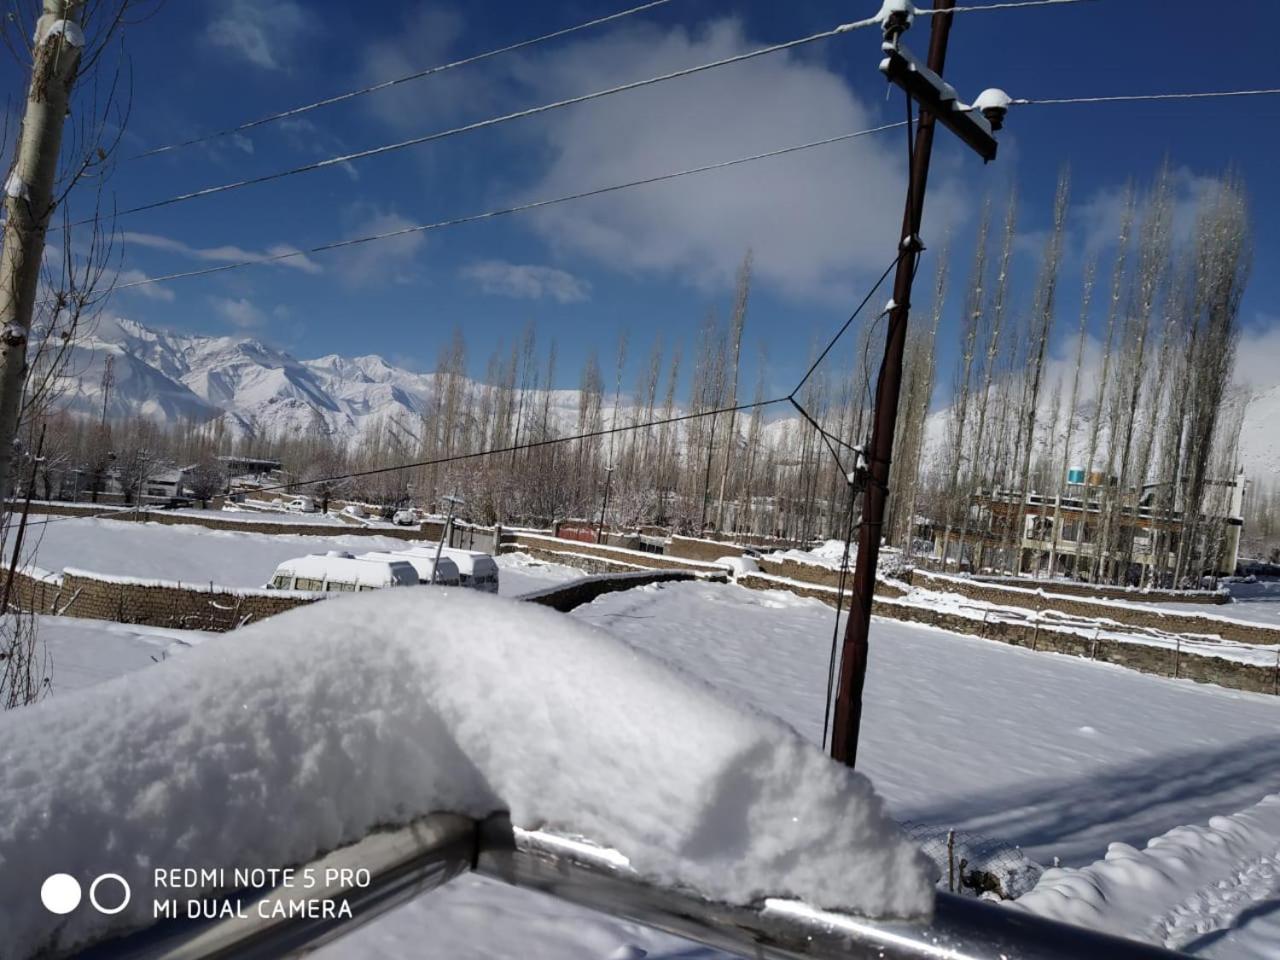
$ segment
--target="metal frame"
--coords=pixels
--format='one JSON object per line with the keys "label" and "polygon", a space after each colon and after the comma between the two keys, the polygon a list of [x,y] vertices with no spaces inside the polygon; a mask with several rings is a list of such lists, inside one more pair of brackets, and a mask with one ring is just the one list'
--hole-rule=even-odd
{"label": "metal frame", "polygon": [[[1157,960],[1179,956],[1165,950],[940,892],[932,918],[913,921],[873,921],[812,908],[794,901],[768,900],[761,906],[736,906],[707,900],[689,891],[657,886],[644,880],[615,852],[542,832],[514,829],[502,813],[480,822],[453,814],[435,814],[397,830],[375,833],[304,866],[362,868],[371,871],[371,885],[345,893],[353,913],[352,920],[167,920],[138,932],[97,944],[80,954],[95,960],[262,960],[303,954],[468,871],[546,894],[756,960],[856,960],[1078,960]],[[296,889],[271,891],[257,900],[306,900],[313,894]]]}

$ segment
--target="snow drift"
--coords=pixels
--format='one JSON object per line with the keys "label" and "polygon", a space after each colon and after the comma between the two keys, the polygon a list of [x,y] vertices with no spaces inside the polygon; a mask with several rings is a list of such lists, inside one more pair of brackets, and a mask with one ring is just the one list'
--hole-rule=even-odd
{"label": "snow drift", "polygon": [[1186,948],[1204,934],[1231,928],[1256,902],[1280,895],[1280,793],[1232,816],[1213,817],[1206,826],[1180,826],[1150,841],[1144,851],[1122,843],[1111,843],[1104,859],[1079,869],[1052,869],[1045,872],[1034,889],[1016,901],[1017,906],[1041,916],[1178,949]]}
{"label": "snow drift", "polygon": [[[734,708],[707,687],[617,640],[556,613],[465,591],[408,589],[352,596],[297,610],[202,645],[152,669],[0,717],[6,757],[0,768],[0,940],[12,958],[72,946],[107,930],[150,923],[153,868],[275,868],[304,862],[380,827],[442,809],[477,816],[506,808],[517,825],[580,834],[621,851],[642,874],[738,904],[782,896],[870,915],[922,915],[932,907],[927,861],[892,824],[867,779],[833,763],[780,722]],[[86,886],[97,874],[119,872],[134,889],[128,909],[109,918],[84,907],[62,918],[41,909],[39,883],[54,872],[71,873]]]}

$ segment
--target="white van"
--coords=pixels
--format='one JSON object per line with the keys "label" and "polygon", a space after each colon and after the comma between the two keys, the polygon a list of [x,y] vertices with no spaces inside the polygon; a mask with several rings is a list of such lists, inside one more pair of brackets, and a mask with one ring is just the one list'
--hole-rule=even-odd
{"label": "white van", "polygon": [[318,512],[313,498],[309,496],[298,496],[284,504],[284,508],[287,512],[302,513],[308,514]]}
{"label": "white van", "polygon": [[440,558],[437,576],[433,579],[433,571],[437,570],[434,551],[424,550],[420,553],[413,550],[399,552],[373,552],[360,555],[360,559],[375,560],[381,562],[396,562],[409,564],[415,571],[416,582],[423,584],[432,584],[444,586],[461,586],[461,578],[458,565],[445,555]]}
{"label": "white van", "polygon": [[333,551],[323,555],[312,555],[285,561],[278,566],[269,584],[268,588],[325,592],[354,592],[394,587],[419,585],[419,576],[414,567],[403,559],[391,560],[353,557],[350,553]]}
{"label": "white van", "polygon": [[[496,594],[499,590],[499,567],[490,555],[480,552],[444,547],[441,551],[442,563],[444,558],[448,558],[455,563],[460,574],[462,586]],[[434,557],[436,550],[435,546],[412,547],[395,555],[407,558],[423,555]]]}

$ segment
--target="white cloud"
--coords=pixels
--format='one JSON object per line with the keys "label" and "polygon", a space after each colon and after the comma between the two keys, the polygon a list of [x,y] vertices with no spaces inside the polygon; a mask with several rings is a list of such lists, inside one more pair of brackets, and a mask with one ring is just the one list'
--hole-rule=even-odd
{"label": "white cloud", "polygon": [[[480,115],[492,111],[496,91],[494,72],[482,64],[459,70],[444,71],[427,79],[395,86],[365,99],[366,108],[375,116],[395,129],[422,133],[432,126],[468,114]],[[464,28],[463,18],[457,12],[418,4],[394,28],[383,31],[361,51],[360,77],[361,84],[374,84],[415,73],[447,62]]]}
{"label": "white cloud", "polygon": [[[557,250],[595,258],[617,269],[669,273],[707,290],[728,288],[748,246],[755,251],[756,277],[795,297],[845,300],[855,292],[853,278],[882,270],[893,252],[901,221],[905,181],[905,149],[900,135],[867,138],[551,208],[529,218],[538,232]],[[543,176],[523,193],[523,199],[553,196],[715,162],[876,126],[880,119],[856,97],[842,77],[819,63],[789,55],[774,55],[558,111],[526,129],[552,159]],[[720,20],[693,34],[683,29],[636,28],[558,49],[553,56],[523,62],[516,71],[542,100],[597,89],[740,53],[759,45],[745,37],[738,20]],[[943,170],[930,196],[925,238],[941,238],[963,209]]]}
{"label": "white cloud", "polygon": [[138,283],[144,284],[121,292],[133,293],[154,300],[164,302],[172,302],[177,298],[173,290],[161,284],[144,283],[152,278],[142,271],[134,269],[127,269],[119,272],[116,277],[116,286]]}
{"label": "white cloud", "polygon": [[292,0],[219,0],[219,14],[206,28],[206,37],[208,41],[263,69],[280,70],[285,68],[298,41],[311,30],[311,23],[304,9]]}
{"label": "white cloud", "polygon": [[1236,357],[1235,380],[1239,385],[1251,391],[1274,388],[1280,381],[1280,338],[1280,317],[1260,316],[1257,323],[1249,326],[1242,332]]}
{"label": "white cloud", "polygon": [[[253,260],[297,252],[297,248],[284,244],[275,244],[262,251],[254,251],[232,245],[209,248],[197,248],[175,239],[159,235],[135,232],[125,232],[122,237],[125,243],[179,254],[196,260],[215,263],[229,263]],[[305,254],[299,255],[274,262],[280,266],[287,267],[312,275],[322,273],[321,266]]]}
{"label": "white cloud", "polygon": [[[1073,210],[1071,217],[1071,230],[1082,238],[1079,243],[1069,243],[1068,248],[1079,247],[1092,254],[1118,247],[1125,214],[1127,192],[1123,186],[1115,185],[1100,189]],[[1221,186],[1221,178],[1198,175],[1183,166],[1171,171],[1171,188],[1173,203],[1172,225],[1175,242],[1182,243],[1191,238],[1198,212],[1203,201]],[[1149,196],[1150,184],[1144,185],[1138,197],[1140,215],[1142,201]],[[1135,224],[1134,231],[1140,230],[1140,224]]]}
{"label": "white cloud", "polygon": [[563,304],[587,301],[590,297],[590,283],[560,269],[547,266],[515,264],[499,260],[486,260],[469,265],[461,271],[463,277],[476,283],[485,294],[535,300],[550,298]]}
{"label": "white cloud", "polygon": [[[411,267],[426,242],[425,234],[416,232],[345,248],[334,262],[334,269],[347,285],[358,288],[389,283],[408,283],[416,279]],[[390,233],[412,226],[414,222],[393,211],[362,202],[350,205],[344,212],[343,218],[349,225],[346,236],[352,238]]]}
{"label": "white cloud", "polygon": [[213,297],[211,303],[215,312],[223,319],[238,329],[245,330],[258,328],[264,325],[267,319],[267,314],[245,298],[231,298]]}

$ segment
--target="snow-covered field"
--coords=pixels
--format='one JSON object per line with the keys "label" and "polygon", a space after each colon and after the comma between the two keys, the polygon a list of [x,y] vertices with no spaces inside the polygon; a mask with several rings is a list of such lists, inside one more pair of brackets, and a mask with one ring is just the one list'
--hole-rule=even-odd
{"label": "snow-covered field", "polygon": [[[746,905],[771,895],[875,916],[924,917],[933,904],[931,865],[889,819],[866,777],[837,765],[775,718],[742,709],[697,680],[603,633],[544,608],[456,589],[423,603],[423,591],[387,590],[306,606],[205,643],[146,670],[144,683],[127,676],[2,717],[5,763],[0,765],[0,863],[21,868],[0,870],[0,921],[6,954],[63,953],[88,939],[151,922],[151,901],[170,887],[151,869],[168,865],[216,871],[187,888],[194,898],[222,887],[215,872],[297,864],[362,837],[378,826],[404,825],[429,812],[450,811],[476,817],[506,809],[516,825],[587,836],[620,852],[640,874],[659,884],[680,884],[711,899]],[[34,878],[63,872],[83,878],[119,871],[135,894],[116,914],[77,911],[62,917],[41,909]]]}
{"label": "snow-covered field", "polygon": [[[915,625],[877,618],[874,625],[859,766],[870,775],[897,818],[969,830],[1020,844],[1040,862],[1085,863],[1102,856],[1112,840],[1140,845],[1171,828],[1243,809],[1280,788],[1280,699],[1156,677],[1079,659],[1031,651]],[[834,615],[829,606],[788,594],[698,583],[677,583],[607,595],[572,613],[686,669],[755,708],[775,714],[813,741],[821,740],[824,694]]]}
{"label": "snow-covered field", "polygon": [[138,670],[182,653],[187,649],[217,635],[198,631],[166,629],[66,617],[40,616],[38,620],[38,637],[47,655],[51,681],[50,694],[62,696],[112,678]]}
{"label": "snow-covered field", "polygon": [[[268,582],[279,562],[309,554],[341,549],[355,553],[404,550],[411,542],[396,538],[355,534],[333,536],[279,535],[207,529],[197,525],[144,524],[87,518],[64,519],[57,516],[56,522],[31,527],[29,561],[42,569],[57,572],[69,567],[104,574],[245,588],[258,588]],[[500,558],[500,593],[510,597],[582,576],[580,570],[553,564],[542,564],[520,554]]]}
{"label": "snow-covered field", "polygon": [[1205,613],[1258,623],[1280,628],[1280,580],[1260,580],[1255,583],[1233,583],[1228,585],[1233,601],[1229,604],[1206,607],[1202,605],[1169,603],[1158,605],[1163,609],[1176,610],[1180,612]]}
{"label": "snow-covered field", "polygon": [[[898,819],[963,830],[1022,845],[1037,861],[1082,867],[1105,856],[1113,841],[1139,848],[1169,830],[1246,810],[1280,788],[1280,699],[1139,674],[1103,664],[1019,649],[910,624],[875,621],[860,764]],[[830,607],[789,594],[702,583],[677,583],[608,595],[572,613],[710,684],[744,707],[775,715],[813,742],[821,739],[823,697],[834,616]],[[408,951],[430,960],[521,957],[603,960],[631,944],[667,960],[709,960],[722,955],[607,917],[477,878],[463,878],[441,891],[406,905],[321,951],[324,960],[402,957]],[[1266,850],[1239,868],[1240,877],[1222,897],[1187,896],[1186,902],[1136,908],[1122,884],[1108,903],[1151,926],[1165,910],[1179,931],[1197,931],[1186,943],[1207,956],[1244,960],[1277,956],[1265,947],[1280,915],[1275,866]],[[510,573],[545,581],[575,574],[514,556],[503,558],[504,588]],[[96,624],[52,642],[67,670],[70,651],[95,643],[94,630],[139,630]],[[150,655],[140,648],[116,661],[122,672],[150,665]]]}

